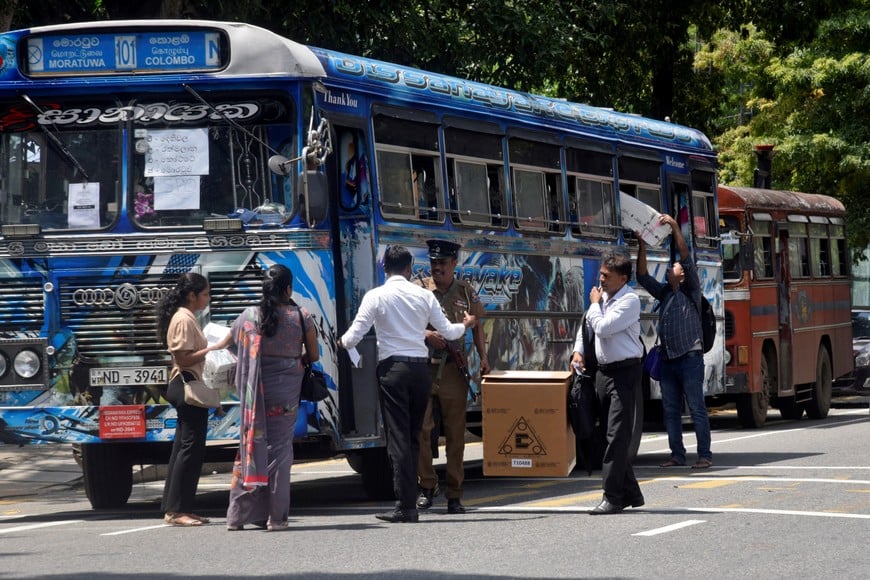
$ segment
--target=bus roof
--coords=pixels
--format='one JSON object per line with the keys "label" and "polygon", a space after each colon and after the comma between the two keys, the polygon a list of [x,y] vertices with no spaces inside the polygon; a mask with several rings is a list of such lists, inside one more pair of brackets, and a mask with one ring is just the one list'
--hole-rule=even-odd
{"label": "bus roof", "polygon": [[404,66],[312,47],[327,72],[327,82],[333,82],[347,89],[357,88],[361,85],[376,94],[392,93],[418,101],[455,109],[510,116],[534,124],[545,124],[586,135],[625,140],[630,143],[642,142],[671,149],[676,147],[701,153],[706,156],[713,156],[713,148],[707,137],[700,131],[669,122],[646,118],[640,116],[494,86]]}
{"label": "bus roof", "polygon": [[746,209],[795,211],[811,213],[827,213],[842,214],[846,211],[844,205],[834,197],[820,194],[813,194],[789,191],[758,188],[724,186],[720,184],[718,188],[718,201],[720,210],[735,209],[742,211]]}

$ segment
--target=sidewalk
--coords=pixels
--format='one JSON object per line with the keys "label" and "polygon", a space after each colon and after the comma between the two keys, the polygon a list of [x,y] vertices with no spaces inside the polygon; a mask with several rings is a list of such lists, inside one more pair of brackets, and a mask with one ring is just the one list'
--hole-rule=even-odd
{"label": "sidewalk", "polygon": [[82,473],[73,456],[72,445],[52,443],[50,444],[32,444],[21,446],[10,444],[0,444],[0,501],[38,495],[43,492],[53,489],[62,490],[75,488],[81,485]]}
{"label": "sidewalk", "polygon": [[[19,499],[39,495],[53,490],[60,491],[82,488],[83,483],[82,470],[74,458],[71,444],[52,443],[19,445],[0,443],[0,501]],[[134,483],[162,481],[166,478],[166,465],[137,465],[132,466]],[[204,474],[231,471],[231,463],[205,463],[202,469]]]}

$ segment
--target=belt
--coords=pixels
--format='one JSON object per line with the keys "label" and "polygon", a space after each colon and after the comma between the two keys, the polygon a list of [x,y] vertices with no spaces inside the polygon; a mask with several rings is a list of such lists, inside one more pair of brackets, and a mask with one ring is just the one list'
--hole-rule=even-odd
{"label": "belt", "polygon": [[683,359],[688,358],[695,356],[702,356],[703,354],[701,350],[695,349],[687,352],[677,357],[664,359],[667,362],[675,362]]}
{"label": "belt", "polygon": [[425,364],[429,362],[429,359],[426,357],[414,357],[393,355],[384,360],[390,360],[394,362],[417,363]]}
{"label": "belt", "polygon": [[599,364],[598,367],[601,370],[608,371],[636,365],[641,363],[641,358],[630,358],[611,363],[603,364]]}

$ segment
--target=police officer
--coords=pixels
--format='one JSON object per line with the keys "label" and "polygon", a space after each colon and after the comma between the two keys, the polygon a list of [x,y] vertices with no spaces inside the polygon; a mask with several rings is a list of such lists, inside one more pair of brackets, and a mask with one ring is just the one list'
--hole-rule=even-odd
{"label": "police officer", "polygon": [[[433,386],[421,433],[418,474],[421,491],[417,503],[418,509],[428,509],[439,492],[437,475],[434,468],[431,440],[437,414],[440,410],[441,430],[446,440],[447,470],[447,510],[451,515],[464,513],[465,509],[461,502],[464,469],[463,465],[466,423],[466,412],[469,390],[469,385],[462,371],[464,367],[464,337],[448,343],[441,334],[429,328],[426,332],[426,342],[429,347],[430,357],[429,369]],[[450,241],[428,240],[431,276],[418,282],[433,292],[450,321],[461,321],[466,312],[481,319],[485,312],[477,294],[469,283],[455,278],[454,272],[457,265],[459,245]],[[485,336],[480,323],[472,328],[473,341],[480,359],[481,375],[490,371],[486,353]]]}

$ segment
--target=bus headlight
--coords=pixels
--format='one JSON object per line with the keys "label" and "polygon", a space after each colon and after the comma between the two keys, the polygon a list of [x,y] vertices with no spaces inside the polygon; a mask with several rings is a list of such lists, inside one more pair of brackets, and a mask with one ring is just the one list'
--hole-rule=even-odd
{"label": "bus headlight", "polygon": [[16,373],[21,377],[25,379],[31,379],[39,373],[41,365],[40,357],[33,350],[21,350],[15,357],[13,363],[13,367]]}
{"label": "bus headlight", "polygon": [[725,365],[726,365],[730,364],[732,357],[730,350],[726,349],[725,352],[724,357],[724,361]]}

